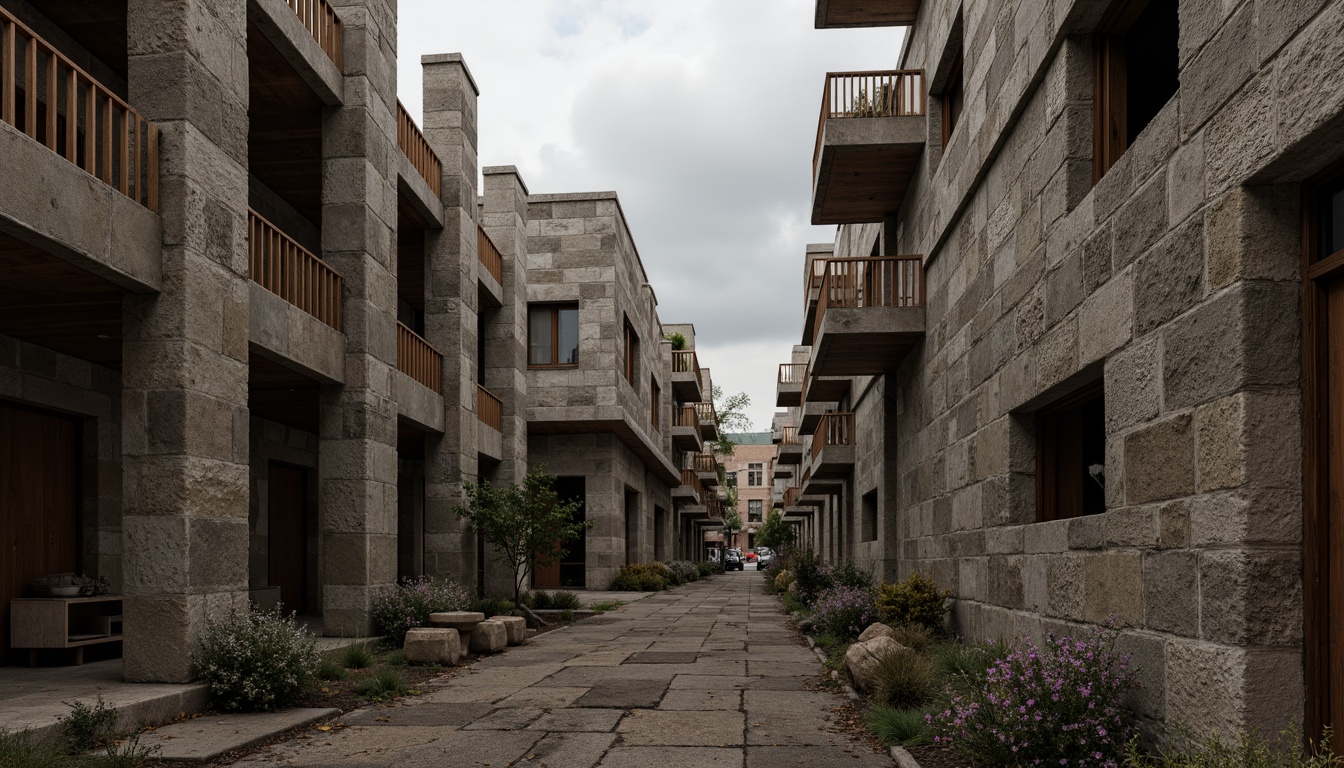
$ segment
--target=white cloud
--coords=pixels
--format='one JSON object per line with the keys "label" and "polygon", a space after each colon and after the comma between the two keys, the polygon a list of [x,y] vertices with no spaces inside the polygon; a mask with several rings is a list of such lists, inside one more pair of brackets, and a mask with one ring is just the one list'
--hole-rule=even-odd
{"label": "white cloud", "polygon": [[399,93],[413,115],[421,115],[419,56],[429,53],[462,52],[480,88],[479,151],[481,165],[518,165],[532,192],[617,191],[659,300],[663,322],[694,322],[701,356],[725,391],[748,391],[757,429],[769,428],[777,366],[800,336],[802,315],[802,268],[805,243],[832,241],[834,228],[809,226],[811,165],[824,72],[891,68],[897,63],[901,30],[813,30],[813,0],[399,0]]}

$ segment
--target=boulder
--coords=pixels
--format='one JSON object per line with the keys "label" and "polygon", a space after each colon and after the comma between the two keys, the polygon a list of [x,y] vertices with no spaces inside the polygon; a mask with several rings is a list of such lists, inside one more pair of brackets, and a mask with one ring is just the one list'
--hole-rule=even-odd
{"label": "boulder", "polygon": [[456,629],[462,636],[468,636],[480,622],[485,620],[485,613],[475,612],[457,611],[459,612],[439,612],[430,614],[429,619],[431,626],[435,627]]}
{"label": "boulder", "polygon": [[890,637],[881,635],[869,640],[852,644],[845,655],[844,665],[856,689],[867,692],[872,690],[876,671],[882,659],[893,653],[910,652],[907,648]]}
{"label": "boulder", "polygon": [[478,654],[491,654],[501,652],[507,646],[508,632],[505,623],[495,619],[489,619],[480,622],[471,632],[469,644],[470,652]]}
{"label": "boulder", "polygon": [[895,639],[896,633],[892,627],[883,623],[872,623],[859,635],[858,642],[865,642],[880,636],[890,637]]}
{"label": "boulder", "polygon": [[526,640],[527,632],[527,624],[525,618],[518,616],[497,616],[492,619],[501,622],[505,624],[507,635],[507,645],[512,646],[521,645]]}
{"label": "boulder", "polygon": [[407,633],[403,648],[404,658],[408,664],[443,665],[450,666],[456,664],[462,655],[462,648],[458,631],[450,628],[431,628],[411,628]]}

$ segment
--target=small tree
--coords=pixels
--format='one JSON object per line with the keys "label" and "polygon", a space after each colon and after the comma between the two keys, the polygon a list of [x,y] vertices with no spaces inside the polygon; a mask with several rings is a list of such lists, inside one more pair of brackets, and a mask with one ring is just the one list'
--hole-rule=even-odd
{"label": "small tree", "polygon": [[729,435],[733,433],[751,432],[752,423],[745,410],[750,404],[750,397],[743,392],[725,396],[720,386],[714,385],[711,391],[711,397],[715,407],[718,438],[710,443],[715,454],[725,458],[733,455],[736,444]]}
{"label": "small tree", "polygon": [[536,568],[553,565],[568,554],[565,545],[583,534],[592,523],[574,521],[574,515],[581,507],[580,501],[561,502],[554,488],[555,477],[538,468],[529,472],[522,485],[512,484],[506,487],[495,487],[488,483],[465,485],[467,504],[456,507],[454,511],[495,550],[496,559],[511,567],[514,573],[514,604],[521,607],[521,590]]}
{"label": "small tree", "polygon": [[725,543],[725,548],[730,548],[732,536],[734,532],[742,529],[742,522],[738,513],[735,508],[727,508],[724,513],[723,523]]}
{"label": "small tree", "polygon": [[793,526],[785,521],[782,512],[777,509],[772,509],[768,514],[763,524],[756,532],[756,540],[758,544],[776,551],[780,551],[787,546],[792,546],[794,535]]}

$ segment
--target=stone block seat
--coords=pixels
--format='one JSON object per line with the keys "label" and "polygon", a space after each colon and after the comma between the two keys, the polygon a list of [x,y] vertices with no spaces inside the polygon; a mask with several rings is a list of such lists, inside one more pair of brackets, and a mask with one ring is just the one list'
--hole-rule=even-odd
{"label": "stone block seat", "polygon": [[438,612],[430,614],[429,619],[431,626],[439,628],[448,628],[456,630],[462,636],[469,636],[480,622],[485,621],[485,614],[480,612],[460,611],[456,612]]}
{"label": "stone block seat", "polygon": [[507,638],[507,645],[512,646],[521,645],[526,640],[527,630],[526,618],[518,616],[497,616],[492,619],[498,621],[504,624],[506,628]]}
{"label": "stone block seat", "polygon": [[451,628],[428,627],[426,628],[413,628],[407,632],[403,648],[405,659],[408,664],[443,665],[455,665],[461,657],[462,653],[461,639],[458,630]]}
{"label": "stone block seat", "polygon": [[481,654],[493,654],[503,651],[508,643],[508,632],[505,622],[493,618],[482,621],[472,630],[469,642],[469,648],[472,653]]}

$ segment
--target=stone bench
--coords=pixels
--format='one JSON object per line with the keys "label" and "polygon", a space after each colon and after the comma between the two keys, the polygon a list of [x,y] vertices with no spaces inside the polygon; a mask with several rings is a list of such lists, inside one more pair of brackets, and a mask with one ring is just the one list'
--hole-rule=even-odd
{"label": "stone bench", "polygon": [[508,643],[508,631],[505,622],[493,618],[482,621],[475,626],[470,635],[469,648],[472,653],[481,654],[493,654],[502,651]]}
{"label": "stone bench", "polygon": [[456,629],[448,628],[429,627],[410,629],[407,633],[403,648],[404,658],[408,664],[443,665],[451,666],[458,662],[462,654],[462,647],[459,633]]}
{"label": "stone bench", "polygon": [[485,620],[485,615],[480,612],[459,611],[455,612],[438,612],[430,614],[429,621],[432,627],[456,629],[463,637],[469,636],[479,623]]}
{"label": "stone bench", "polygon": [[527,624],[525,618],[518,616],[497,616],[492,619],[504,623],[507,631],[507,645],[512,646],[521,645],[526,640],[527,632]]}

